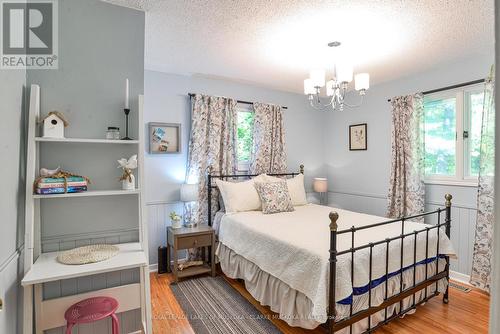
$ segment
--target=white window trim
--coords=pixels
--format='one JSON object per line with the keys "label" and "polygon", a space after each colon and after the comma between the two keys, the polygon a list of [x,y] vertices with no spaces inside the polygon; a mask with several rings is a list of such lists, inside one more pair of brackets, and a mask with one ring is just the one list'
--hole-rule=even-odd
{"label": "white window trim", "polygon": [[243,161],[238,161],[238,165],[237,168],[238,172],[248,172],[250,168],[250,162],[245,160],[241,160]]}
{"label": "white window trim", "polygon": [[468,86],[452,89],[427,95],[423,98],[432,99],[443,99],[453,97],[456,99],[456,144],[455,148],[456,152],[455,157],[455,164],[456,168],[454,176],[449,176],[436,174],[430,175],[425,175],[424,182],[425,184],[448,185],[453,186],[476,187],[478,186],[478,177],[470,176],[465,176],[469,174],[469,158],[466,162],[465,149],[468,144],[464,140],[463,136],[465,125],[468,121],[465,117],[466,110],[465,101],[465,93],[476,92],[482,88],[482,83]]}

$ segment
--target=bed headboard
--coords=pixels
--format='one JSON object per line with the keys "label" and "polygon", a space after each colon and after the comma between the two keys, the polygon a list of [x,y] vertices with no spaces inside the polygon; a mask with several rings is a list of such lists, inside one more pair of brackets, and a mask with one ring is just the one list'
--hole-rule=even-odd
{"label": "bed headboard", "polygon": [[[212,189],[216,189],[217,185],[215,184],[214,179],[228,180],[231,179],[243,179],[247,178],[250,179],[259,175],[260,174],[227,174],[227,175],[214,172],[210,169],[209,169],[207,177],[208,216],[208,225],[212,227],[212,205],[211,207],[212,199]],[[267,175],[279,177],[294,177],[300,174],[304,174],[304,165],[301,164],[298,172],[284,173],[266,173]]]}

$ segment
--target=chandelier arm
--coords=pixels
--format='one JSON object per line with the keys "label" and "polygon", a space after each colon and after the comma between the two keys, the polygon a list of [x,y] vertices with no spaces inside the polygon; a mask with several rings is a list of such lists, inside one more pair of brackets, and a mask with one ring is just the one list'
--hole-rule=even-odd
{"label": "chandelier arm", "polygon": [[355,104],[351,105],[345,102],[346,98],[344,98],[344,105],[350,108],[355,108],[360,107],[363,103],[364,99],[364,95],[360,95],[361,98],[359,103],[357,104]]}
{"label": "chandelier arm", "polygon": [[[322,104],[320,103],[321,101],[319,95],[316,95],[315,98],[311,99],[310,100],[310,106],[317,110],[323,110],[332,105],[333,103],[334,105],[334,95],[330,100],[330,102],[326,104]],[[315,99],[320,102],[317,103],[314,103],[313,101]]]}

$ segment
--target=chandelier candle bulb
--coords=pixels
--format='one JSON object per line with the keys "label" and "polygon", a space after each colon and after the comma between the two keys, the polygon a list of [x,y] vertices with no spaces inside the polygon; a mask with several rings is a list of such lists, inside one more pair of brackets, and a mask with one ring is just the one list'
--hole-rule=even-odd
{"label": "chandelier candle bulb", "polygon": [[347,64],[341,64],[337,69],[338,81],[341,82],[346,82],[348,83],[352,81],[353,77],[353,68],[351,65]]}
{"label": "chandelier candle bulb", "polygon": [[304,94],[307,95],[312,95],[316,93],[315,89],[310,78],[304,80]]}
{"label": "chandelier candle bulb", "polygon": [[369,73],[360,73],[355,76],[355,90],[359,91],[361,90],[365,90],[369,89]]}
{"label": "chandelier candle bulb", "polygon": [[313,87],[320,87],[320,88],[325,86],[325,70],[319,69],[315,70],[312,70],[310,73],[310,77]]}
{"label": "chandelier candle bulb", "polygon": [[329,80],[326,84],[326,92],[327,96],[333,96],[335,92],[335,84],[334,80]]}

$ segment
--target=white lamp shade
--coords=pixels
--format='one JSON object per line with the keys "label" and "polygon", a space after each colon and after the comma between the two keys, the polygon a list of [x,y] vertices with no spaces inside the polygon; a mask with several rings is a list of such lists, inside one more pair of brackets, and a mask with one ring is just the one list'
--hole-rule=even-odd
{"label": "white lamp shade", "polygon": [[336,70],[337,76],[337,80],[340,82],[351,82],[353,78],[353,66],[348,63],[342,63],[337,66],[337,72]]}
{"label": "white lamp shade", "polygon": [[369,89],[369,73],[360,73],[355,76],[355,89],[359,91],[364,89],[365,90]]}
{"label": "white lamp shade", "polygon": [[326,82],[326,92],[327,96],[333,96],[335,92],[334,85],[334,80],[330,80]]}
{"label": "white lamp shade", "polygon": [[304,94],[307,95],[316,94],[316,91],[314,87],[310,78],[304,80]]}
{"label": "white lamp shade", "polygon": [[190,202],[197,201],[198,199],[198,185],[196,184],[182,184],[180,190],[180,200],[183,202]]}
{"label": "white lamp shade", "polygon": [[312,70],[310,73],[310,77],[313,87],[324,87],[325,85],[325,70],[318,69],[316,70]]}
{"label": "white lamp shade", "polygon": [[326,193],[328,190],[328,182],[326,178],[314,178],[313,183],[313,188],[315,192],[322,193]]}

